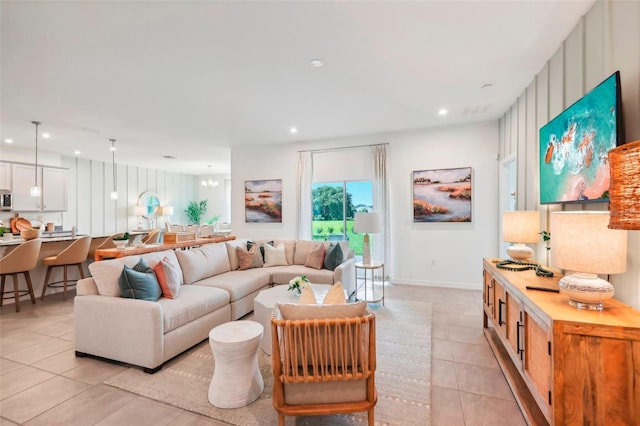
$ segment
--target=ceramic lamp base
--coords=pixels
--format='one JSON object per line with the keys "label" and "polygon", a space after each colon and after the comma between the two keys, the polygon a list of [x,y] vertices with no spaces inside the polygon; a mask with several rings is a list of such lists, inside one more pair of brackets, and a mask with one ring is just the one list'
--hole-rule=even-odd
{"label": "ceramic lamp base", "polygon": [[365,234],[363,238],[363,264],[366,265],[370,265],[371,263],[371,258],[370,239],[369,234]]}
{"label": "ceramic lamp base", "polygon": [[559,281],[560,292],[570,297],[569,304],[579,309],[594,310],[602,311],[604,307],[602,302],[611,298],[614,294],[614,288],[610,283],[594,274],[575,273],[571,275],[567,275]]}
{"label": "ceramic lamp base", "polygon": [[534,254],[533,249],[521,243],[516,243],[518,244],[514,244],[507,248],[506,253],[514,260],[525,261],[531,258]]}

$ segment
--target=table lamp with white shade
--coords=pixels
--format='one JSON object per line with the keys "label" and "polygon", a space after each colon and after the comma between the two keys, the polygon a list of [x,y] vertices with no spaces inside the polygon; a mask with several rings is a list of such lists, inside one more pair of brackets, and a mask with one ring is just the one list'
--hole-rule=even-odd
{"label": "table lamp with white shade", "polygon": [[524,244],[538,242],[540,238],[540,213],[537,211],[505,211],[503,214],[503,241],[513,243],[506,251],[509,256],[516,261],[526,261],[534,255],[533,249]]}
{"label": "table lamp with white shade", "polygon": [[363,246],[363,265],[371,265],[371,257],[370,238],[369,234],[382,232],[382,225],[380,213],[358,212],[355,214],[353,232],[358,233],[364,233]]}
{"label": "table lamp with white shade", "polygon": [[146,214],[146,210],[145,206],[141,205],[136,205],[134,208],[134,213],[137,217],[137,225],[138,229],[142,229],[142,225],[141,218]]}
{"label": "table lamp with white shade", "polygon": [[607,281],[598,277],[598,274],[616,274],[626,272],[627,231],[608,229],[610,214],[604,211],[551,212],[551,256],[553,265],[562,269],[574,272],[566,274],[559,282],[560,292],[569,295],[571,305],[580,309],[603,310],[603,302],[614,295],[614,287]]}
{"label": "table lamp with white shade", "polygon": [[166,206],[162,206],[160,210],[161,215],[165,217],[165,219],[166,221],[168,217],[170,221],[171,216],[173,216],[174,212],[174,207],[170,205],[164,205]]}

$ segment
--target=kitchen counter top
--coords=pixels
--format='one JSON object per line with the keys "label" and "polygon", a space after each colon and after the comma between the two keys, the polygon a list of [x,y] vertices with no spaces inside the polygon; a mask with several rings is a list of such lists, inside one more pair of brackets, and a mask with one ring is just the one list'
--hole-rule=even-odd
{"label": "kitchen counter top", "polygon": [[[79,237],[86,235],[87,234],[78,234],[75,238],[70,235],[43,235],[40,237],[43,243],[49,242],[68,241],[75,240]],[[18,236],[13,236],[12,240],[5,240],[0,237],[0,247],[5,246],[9,246],[18,245],[26,241]]]}

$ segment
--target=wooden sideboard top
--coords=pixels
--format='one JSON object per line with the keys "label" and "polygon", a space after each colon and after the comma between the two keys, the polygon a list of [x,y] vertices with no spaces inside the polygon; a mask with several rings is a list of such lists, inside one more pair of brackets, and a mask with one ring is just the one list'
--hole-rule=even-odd
{"label": "wooden sideboard top", "polygon": [[165,243],[151,244],[138,247],[128,247],[124,249],[111,248],[107,249],[97,249],[95,252],[95,260],[100,261],[104,259],[125,257],[126,256],[136,255],[162,251],[179,249],[202,246],[203,245],[217,243],[234,240],[236,236],[224,236],[220,237],[215,237],[199,238],[194,240],[177,242],[175,243]]}
{"label": "wooden sideboard top", "polygon": [[510,283],[516,290],[516,297],[529,299],[534,304],[533,309],[538,310],[538,315],[557,321],[570,322],[591,325],[601,325],[630,328],[640,330],[640,311],[615,299],[609,299],[603,303],[604,311],[593,311],[578,309],[569,305],[567,296],[561,293],[555,293],[536,290],[527,290],[525,286],[540,286],[558,288],[558,283],[563,275],[558,273],[548,278],[536,276],[534,270],[518,271],[510,271],[497,268],[493,259],[484,258],[484,264],[486,269],[490,271],[499,281],[504,280],[503,285]]}

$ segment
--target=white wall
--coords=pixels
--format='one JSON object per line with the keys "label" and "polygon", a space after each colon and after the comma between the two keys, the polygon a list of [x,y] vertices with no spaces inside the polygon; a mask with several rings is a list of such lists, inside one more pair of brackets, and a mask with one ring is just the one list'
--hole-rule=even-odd
{"label": "white wall", "polygon": [[[392,271],[391,281],[399,283],[481,289],[482,258],[497,256],[497,205],[498,165],[496,158],[498,151],[498,124],[494,121],[470,125],[327,140],[301,144],[289,144],[232,148],[231,157],[232,180],[234,184],[232,195],[232,213],[233,233],[238,236],[258,239],[265,238],[297,238],[297,198],[296,187],[298,151],[384,143],[389,143],[392,259],[388,260]],[[411,172],[415,170],[446,168],[453,167],[473,167],[473,180],[472,223],[413,223]],[[244,180],[283,179],[283,220],[282,224],[264,223],[245,223],[243,186]]]}
{"label": "white wall", "polygon": [[[616,1],[601,1],[597,2],[581,20],[525,91],[500,120],[500,155],[502,159],[515,154],[517,158],[518,170],[518,209],[539,209],[542,214],[542,228],[546,230],[550,212],[561,210],[607,210],[607,204],[563,205],[540,206],[538,176],[539,128],[589,91],[616,70],[620,71],[624,118],[626,130],[626,141],[640,140],[640,45],[640,2]],[[627,273],[610,277],[616,291],[616,298],[640,310],[640,259],[637,255],[640,251],[640,231],[630,231],[627,260]],[[537,259],[545,259],[544,244],[537,244]]]}
{"label": "white wall", "polygon": [[[225,191],[225,181],[229,185],[230,174],[212,174],[211,176],[212,180],[217,181],[219,185],[211,188],[204,187],[199,184],[198,188],[198,200],[208,200],[207,206],[207,210],[201,221],[205,223],[214,216],[219,216],[219,222],[228,222],[230,218],[227,213],[227,201]],[[210,175],[202,175],[198,177],[198,182],[209,179]]]}

